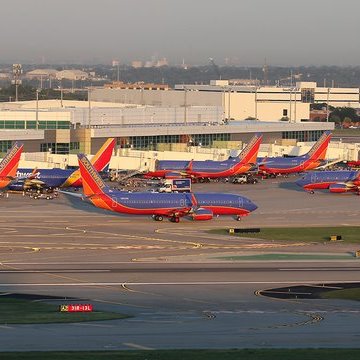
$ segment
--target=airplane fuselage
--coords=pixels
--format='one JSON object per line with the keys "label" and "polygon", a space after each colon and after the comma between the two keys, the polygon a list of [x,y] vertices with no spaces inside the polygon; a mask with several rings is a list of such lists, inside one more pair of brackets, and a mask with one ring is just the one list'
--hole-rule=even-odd
{"label": "airplane fuselage", "polygon": [[343,185],[349,184],[347,188],[360,186],[360,171],[354,171],[342,170],[340,171],[317,171],[309,172],[296,182],[296,184],[302,187],[306,190],[329,189],[332,185],[337,184],[345,184]]}
{"label": "airplane fuselage", "polygon": [[[190,212],[193,207],[192,195],[188,193],[143,193],[132,193],[114,190],[107,190],[100,194],[91,196],[87,199],[98,207],[121,213],[143,215],[159,215],[166,216],[175,209],[183,215]],[[229,215],[246,216],[258,207],[248,199],[242,196],[233,194],[201,193],[195,193],[198,207],[210,210],[215,215]]]}
{"label": "airplane fuselage", "polygon": [[[32,169],[20,168],[16,173],[17,178],[22,178],[22,180],[18,180],[7,187],[11,190],[17,190],[21,191],[24,190],[24,185],[27,177],[32,177],[34,185],[37,182],[44,187],[49,188],[55,188],[66,187],[64,184],[74,176],[74,183],[70,186],[75,187],[81,187],[82,183],[78,175],[76,174],[77,170],[69,169],[38,169],[34,174]],[[79,179],[75,179],[76,176]]]}
{"label": "airplane fuselage", "polygon": [[201,178],[215,178],[231,176],[248,171],[253,166],[250,164],[239,164],[239,157],[232,158],[222,161],[214,161],[210,160],[206,161],[191,161],[191,170],[189,167],[190,161],[172,161],[170,160],[158,161],[155,171],[147,173],[147,177],[157,177],[161,178],[173,175],[182,176]]}
{"label": "airplane fuselage", "polygon": [[259,165],[259,171],[268,174],[283,174],[296,173],[314,169],[322,165],[323,161],[321,160],[312,160],[306,155],[301,156],[289,158],[279,157],[272,157],[260,159],[260,157],[258,161],[262,165]]}

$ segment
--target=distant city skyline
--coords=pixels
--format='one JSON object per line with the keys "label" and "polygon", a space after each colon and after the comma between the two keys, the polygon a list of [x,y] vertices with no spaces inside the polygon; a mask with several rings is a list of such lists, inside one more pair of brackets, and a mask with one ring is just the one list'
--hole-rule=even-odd
{"label": "distant city skyline", "polygon": [[231,64],[241,66],[263,66],[265,59],[268,65],[279,66],[337,65],[341,66],[360,65],[360,48],[358,44],[358,18],[360,3],[354,0],[345,0],[341,2],[316,1],[304,0],[300,3],[292,3],[286,0],[225,0],[221,1],[197,0],[104,0],[100,2],[91,2],[84,0],[63,0],[59,3],[45,0],[19,0],[15,3],[5,2],[0,7],[2,18],[0,24],[0,63],[11,63],[58,64],[62,63],[95,64],[111,64],[112,60],[119,60],[120,64],[129,64],[135,60],[147,61],[154,57],[159,59],[166,58],[170,65],[180,65],[184,58],[186,65],[207,65],[211,56],[218,65]]}

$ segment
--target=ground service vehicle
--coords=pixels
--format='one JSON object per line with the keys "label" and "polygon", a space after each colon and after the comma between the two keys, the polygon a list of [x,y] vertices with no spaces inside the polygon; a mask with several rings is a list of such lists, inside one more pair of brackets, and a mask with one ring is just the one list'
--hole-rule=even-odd
{"label": "ground service vehicle", "polygon": [[187,178],[183,178],[185,179],[167,179],[163,181],[159,189],[159,192],[168,192],[166,193],[175,192],[191,192],[191,179]]}
{"label": "ground service vehicle", "polygon": [[258,182],[259,181],[255,178],[253,176],[244,174],[245,175],[242,175],[235,177],[232,179],[232,183],[237,184],[254,184]]}

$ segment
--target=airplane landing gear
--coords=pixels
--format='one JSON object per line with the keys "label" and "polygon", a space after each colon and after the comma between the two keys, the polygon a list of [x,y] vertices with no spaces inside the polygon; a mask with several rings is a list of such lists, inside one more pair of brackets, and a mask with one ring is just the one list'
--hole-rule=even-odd
{"label": "airplane landing gear", "polygon": [[237,216],[236,217],[236,221],[241,221],[242,219],[243,218],[239,215]]}
{"label": "airplane landing gear", "polygon": [[170,221],[175,223],[179,223],[180,220],[178,216],[174,216],[170,218]]}
{"label": "airplane landing gear", "polygon": [[163,221],[163,216],[159,215],[154,215],[152,216],[155,221]]}

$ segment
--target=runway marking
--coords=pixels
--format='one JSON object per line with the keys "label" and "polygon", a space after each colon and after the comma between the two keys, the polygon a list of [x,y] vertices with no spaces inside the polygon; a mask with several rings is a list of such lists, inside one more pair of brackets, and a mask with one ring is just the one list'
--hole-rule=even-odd
{"label": "runway marking", "polygon": [[288,327],[295,327],[307,325],[311,325],[319,322],[325,319],[321,316],[322,315],[309,313],[296,312],[292,313],[290,312],[288,313],[292,314],[310,317],[308,318],[310,319],[301,322],[289,323],[281,324],[277,324],[263,327],[249,328],[251,330],[270,329],[274,329]]}
{"label": "runway marking", "polygon": [[104,325],[100,324],[86,323],[73,323],[70,325],[77,326],[84,326],[93,327],[108,328],[112,328],[115,326],[113,325]]}
{"label": "runway marking", "polygon": [[7,325],[0,325],[0,328],[3,329],[14,329],[14,328]]}
{"label": "runway marking", "polygon": [[[296,281],[225,281],[221,282],[217,281],[213,282],[208,281],[202,282],[126,282],[126,286],[150,286],[148,285],[159,286],[163,285],[166,286],[186,286],[213,285],[224,285],[261,284],[302,284],[307,283],[311,284],[313,283],[317,284],[320,283],[339,282],[339,280],[300,280]],[[0,287],[32,287],[30,286],[39,287],[48,287],[81,286],[83,287],[88,286],[122,286],[125,282],[76,282],[74,283],[7,283],[0,283]],[[353,283],[355,280],[341,280],[342,283]]]}
{"label": "runway marking", "polygon": [[277,269],[280,271],[297,271],[295,272],[302,271],[359,271],[360,269],[359,267],[353,267],[343,268],[339,269],[339,268],[334,269],[330,267],[328,268],[305,268],[307,269],[301,268],[297,268],[299,269],[294,268],[290,268],[286,269],[287,268]]}
{"label": "runway marking", "polygon": [[0,270],[0,274],[5,273],[44,273],[48,274],[53,273],[93,273],[93,272],[97,273],[102,272],[102,273],[106,272],[110,272],[112,270],[102,269],[98,270],[94,270],[88,269],[90,270],[50,270],[52,271],[46,270]]}
{"label": "runway marking", "polygon": [[128,346],[128,347],[137,349],[142,350],[155,350],[152,348],[141,345],[133,343],[122,343],[122,345]]}

